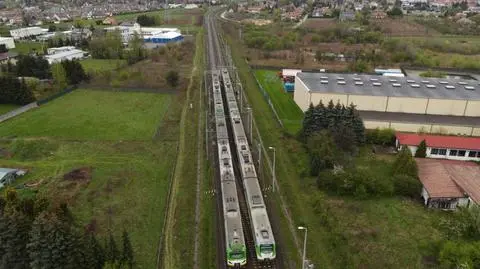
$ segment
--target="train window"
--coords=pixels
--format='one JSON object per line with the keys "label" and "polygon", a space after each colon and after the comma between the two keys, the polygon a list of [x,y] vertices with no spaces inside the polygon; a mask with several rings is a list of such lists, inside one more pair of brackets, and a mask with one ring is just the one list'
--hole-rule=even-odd
{"label": "train window", "polygon": [[259,195],[253,195],[252,197],[252,201],[254,205],[257,205],[262,203],[261,196]]}
{"label": "train window", "polygon": [[244,150],[246,150],[246,146],[245,145],[241,145],[241,149]]}
{"label": "train window", "polygon": [[269,234],[267,230],[263,230],[262,229],[261,234],[263,238],[268,238],[269,236]]}
{"label": "train window", "polygon": [[249,157],[249,155],[248,154],[244,154],[243,156],[244,160],[245,163],[249,163],[250,162]]}
{"label": "train window", "polygon": [[227,149],[224,145],[222,148],[222,153],[226,153],[227,151]]}
{"label": "train window", "polygon": [[230,159],[227,158],[223,159],[223,162],[224,166],[228,166],[229,164],[229,160]]}

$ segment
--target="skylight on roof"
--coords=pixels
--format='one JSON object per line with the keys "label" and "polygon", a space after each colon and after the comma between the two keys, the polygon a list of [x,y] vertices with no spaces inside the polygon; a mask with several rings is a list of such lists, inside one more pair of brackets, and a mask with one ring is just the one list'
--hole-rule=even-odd
{"label": "skylight on roof", "polygon": [[393,83],[392,86],[395,87],[401,87],[401,84],[399,83]]}
{"label": "skylight on roof", "polygon": [[372,82],[373,86],[380,86],[383,84],[379,82],[373,82],[373,84]]}
{"label": "skylight on roof", "polygon": [[471,86],[465,86],[465,89],[468,90],[475,90],[475,87]]}
{"label": "skylight on roof", "polygon": [[413,88],[418,88],[421,86],[418,84],[411,84],[409,85]]}
{"label": "skylight on roof", "polygon": [[420,81],[425,84],[430,83],[430,81],[426,80],[422,80],[424,81]]}
{"label": "skylight on roof", "polygon": [[362,85],[365,84],[361,81],[357,81],[356,80],[355,85]]}
{"label": "skylight on roof", "polygon": [[408,78],[407,83],[415,83],[415,81],[413,80],[409,80]]}
{"label": "skylight on roof", "polygon": [[337,77],[337,80],[344,80],[344,77]]}
{"label": "skylight on roof", "polygon": [[346,83],[346,82],[342,80],[338,80],[337,83],[340,85],[345,85]]}
{"label": "skylight on roof", "polygon": [[378,79],[376,78],[370,78],[370,81],[378,81]]}
{"label": "skylight on roof", "polygon": [[389,82],[397,82],[397,80],[395,79],[389,79]]}
{"label": "skylight on roof", "polygon": [[455,86],[451,85],[446,85],[445,88],[448,89],[455,89]]}
{"label": "skylight on roof", "polygon": [[458,84],[463,85],[468,85],[468,83],[466,82],[461,81],[459,82],[458,83]]}
{"label": "skylight on roof", "polygon": [[448,84],[448,82],[446,81],[439,81],[440,84]]}
{"label": "skylight on roof", "polygon": [[356,77],[352,79],[356,80],[354,81],[361,81],[363,79]]}
{"label": "skylight on roof", "polygon": [[328,84],[328,80],[321,80],[320,83],[324,84]]}
{"label": "skylight on roof", "polygon": [[429,88],[436,88],[436,86],[432,84],[427,84],[426,87]]}

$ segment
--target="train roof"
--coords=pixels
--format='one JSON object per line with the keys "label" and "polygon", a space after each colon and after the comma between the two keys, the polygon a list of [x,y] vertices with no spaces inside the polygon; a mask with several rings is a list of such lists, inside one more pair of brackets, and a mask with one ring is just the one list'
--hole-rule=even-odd
{"label": "train roof", "polygon": [[237,192],[235,180],[233,173],[227,172],[222,175],[222,182],[221,184],[223,201],[224,217],[226,234],[227,240],[229,247],[233,244],[244,244],[244,238],[240,211],[237,196]]}
{"label": "train roof", "polygon": [[255,228],[255,236],[257,244],[272,244],[274,243],[274,239],[272,230],[270,224],[269,218],[267,212],[265,208],[256,208],[251,210],[251,214],[253,223],[253,225]]}

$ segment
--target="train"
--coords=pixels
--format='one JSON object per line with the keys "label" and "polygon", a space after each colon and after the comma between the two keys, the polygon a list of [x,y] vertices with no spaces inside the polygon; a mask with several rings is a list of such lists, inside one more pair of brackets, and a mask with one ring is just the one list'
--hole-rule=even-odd
{"label": "train", "polygon": [[251,229],[254,238],[256,257],[259,261],[274,260],[276,257],[276,245],[263,196],[259,183],[248,142],[243,125],[239,109],[237,105],[236,96],[233,88],[228,70],[224,68],[220,70],[224,87],[228,109],[228,115],[231,120],[233,134],[237,151],[238,160],[240,168],[245,198],[247,202],[248,213],[251,221]]}
{"label": "train", "polygon": [[218,154],[218,164],[220,173],[222,201],[223,209],[225,237],[226,243],[226,255],[227,265],[231,267],[238,266],[242,266],[247,263],[247,259],[245,239],[242,225],[240,208],[237,193],[236,182],[233,165],[233,161],[230,147],[225,115],[220,83],[220,75],[218,71],[212,73],[213,95],[214,102],[216,131],[216,139]]}

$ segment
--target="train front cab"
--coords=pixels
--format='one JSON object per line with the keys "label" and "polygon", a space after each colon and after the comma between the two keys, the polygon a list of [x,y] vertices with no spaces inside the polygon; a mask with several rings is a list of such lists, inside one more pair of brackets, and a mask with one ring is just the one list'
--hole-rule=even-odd
{"label": "train front cab", "polygon": [[230,250],[232,249],[227,250],[227,265],[230,267],[238,267],[238,265],[242,266],[246,265],[247,261],[246,253],[246,249],[244,247],[243,249],[235,250]]}
{"label": "train front cab", "polygon": [[256,249],[257,259],[261,261],[272,260],[274,260],[276,257],[276,251],[275,244],[261,244],[258,246],[257,244]]}

